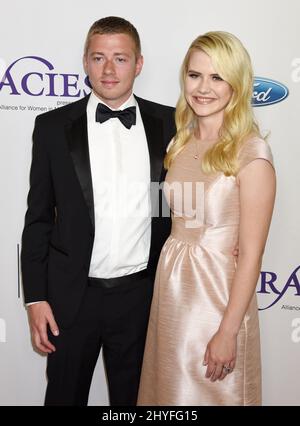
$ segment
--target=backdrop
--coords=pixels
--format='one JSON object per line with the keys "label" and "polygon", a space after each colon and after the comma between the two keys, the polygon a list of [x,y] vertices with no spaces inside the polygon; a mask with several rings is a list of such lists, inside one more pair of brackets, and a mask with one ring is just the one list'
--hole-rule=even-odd
{"label": "backdrop", "polygon": [[[116,15],[130,19],[140,32],[145,60],[145,66],[135,85],[135,94],[169,105],[175,105],[179,91],[178,77],[180,64],[191,41],[198,35],[209,30],[224,30],[237,34],[252,55],[256,78],[253,101],[258,105],[255,111],[263,130],[270,133],[270,142],[274,156],[278,179],[278,190],[274,216],[257,290],[259,299],[263,366],[263,405],[300,405],[300,315],[299,252],[300,238],[298,173],[299,153],[300,51],[299,0],[251,0],[246,1],[228,0],[174,2],[173,0],[153,0],[149,2],[115,0],[111,2],[88,0],[80,4],[71,0],[45,2],[13,0],[2,5],[0,20],[0,116],[1,123],[0,168],[1,219],[0,226],[0,269],[1,273],[0,302],[0,405],[42,405],[46,383],[45,371],[46,359],[32,350],[26,312],[20,287],[19,266],[20,241],[26,205],[31,157],[31,138],[35,115],[78,99],[88,92],[82,65],[82,53],[85,36],[91,24],[100,17]],[[106,383],[100,355],[94,377],[89,400],[89,405],[107,405]]]}

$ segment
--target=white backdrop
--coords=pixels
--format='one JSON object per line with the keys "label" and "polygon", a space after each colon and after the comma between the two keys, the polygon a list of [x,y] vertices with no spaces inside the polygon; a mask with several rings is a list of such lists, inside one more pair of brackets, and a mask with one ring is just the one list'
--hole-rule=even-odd
{"label": "white backdrop", "polygon": [[[31,138],[35,116],[43,109],[56,107],[79,98],[67,96],[77,94],[81,97],[85,88],[82,61],[83,43],[89,27],[95,20],[108,15],[122,16],[132,21],[140,33],[145,61],[144,70],[136,82],[135,91],[138,95],[169,105],[175,105],[179,91],[178,73],[181,62],[190,42],[198,35],[209,30],[223,30],[232,32],[242,40],[252,56],[256,76],[279,81],[289,88],[289,95],[283,102],[255,109],[263,130],[271,131],[270,142],[274,156],[278,179],[278,190],[274,216],[262,269],[263,273],[257,287],[260,308],[266,308],[278,299],[274,305],[260,312],[263,372],[263,405],[300,405],[300,319],[299,248],[300,244],[299,199],[299,178],[298,165],[300,156],[299,139],[300,67],[300,29],[299,25],[300,7],[299,0],[254,0],[250,1],[228,0],[174,2],[173,0],[153,0],[147,3],[136,0],[115,0],[112,6],[101,0],[88,0],[80,4],[71,0],[46,2],[13,0],[2,5],[0,20],[0,98],[0,183],[1,205],[0,240],[0,405],[42,405],[46,383],[45,372],[46,360],[32,350],[23,299],[18,294],[18,251],[26,206],[31,149]],[[89,401],[89,405],[107,405],[106,385],[100,356],[95,372]],[[19,59],[6,74],[2,79],[9,66]]]}

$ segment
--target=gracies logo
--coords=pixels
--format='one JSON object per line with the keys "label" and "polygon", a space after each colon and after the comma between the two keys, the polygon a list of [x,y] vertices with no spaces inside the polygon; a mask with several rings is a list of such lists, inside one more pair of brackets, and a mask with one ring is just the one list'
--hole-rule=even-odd
{"label": "gracies logo", "polygon": [[[288,278],[285,284],[281,284],[277,282],[277,274],[273,272],[262,271],[260,275],[260,289],[256,292],[259,294],[263,294],[264,296],[260,297],[260,301],[269,299],[269,303],[265,306],[259,308],[259,310],[264,310],[270,308],[279,302],[282,297],[283,297],[287,291],[289,295],[293,294],[295,297],[300,296],[300,285],[299,281],[300,267],[299,265],[291,274]],[[271,295],[267,297],[266,295]]]}
{"label": "gracies logo", "polygon": [[41,57],[35,56],[25,56],[15,60],[4,70],[4,74],[0,77],[0,92],[16,96],[24,94],[31,96],[38,97],[44,96],[49,97],[56,97],[79,98],[90,92],[88,77],[82,79],[79,74],[71,73],[58,73],[54,71],[54,66],[47,60]]}

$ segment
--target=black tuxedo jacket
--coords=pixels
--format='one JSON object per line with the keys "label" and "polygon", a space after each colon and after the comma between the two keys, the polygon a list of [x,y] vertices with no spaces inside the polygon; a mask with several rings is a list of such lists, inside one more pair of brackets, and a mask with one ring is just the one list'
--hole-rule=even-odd
{"label": "black tuxedo jacket", "polygon": [[[77,313],[86,288],[94,238],[94,204],[88,144],[86,108],[89,96],[76,102],[37,117],[33,134],[32,161],[30,175],[30,190],[28,196],[28,206],[22,238],[21,262],[24,294],[26,303],[42,300],[48,301],[60,326],[67,327],[71,325]],[[140,109],[148,144],[152,182],[161,182],[164,178],[163,160],[167,145],[175,133],[174,108],[161,105],[136,97]],[[163,244],[170,232],[170,217],[152,217],[151,245],[148,266],[149,274],[154,277],[159,255]],[[152,209],[156,209],[157,196],[152,201]]]}

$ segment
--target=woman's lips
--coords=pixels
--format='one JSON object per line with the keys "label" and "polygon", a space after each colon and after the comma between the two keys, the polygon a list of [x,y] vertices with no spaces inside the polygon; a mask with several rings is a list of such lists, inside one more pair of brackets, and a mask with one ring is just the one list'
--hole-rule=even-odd
{"label": "woman's lips", "polygon": [[196,97],[194,96],[193,98],[195,102],[202,105],[206,105],[211,103],[216,100],[215,99],[215,98],[200,97]]}

